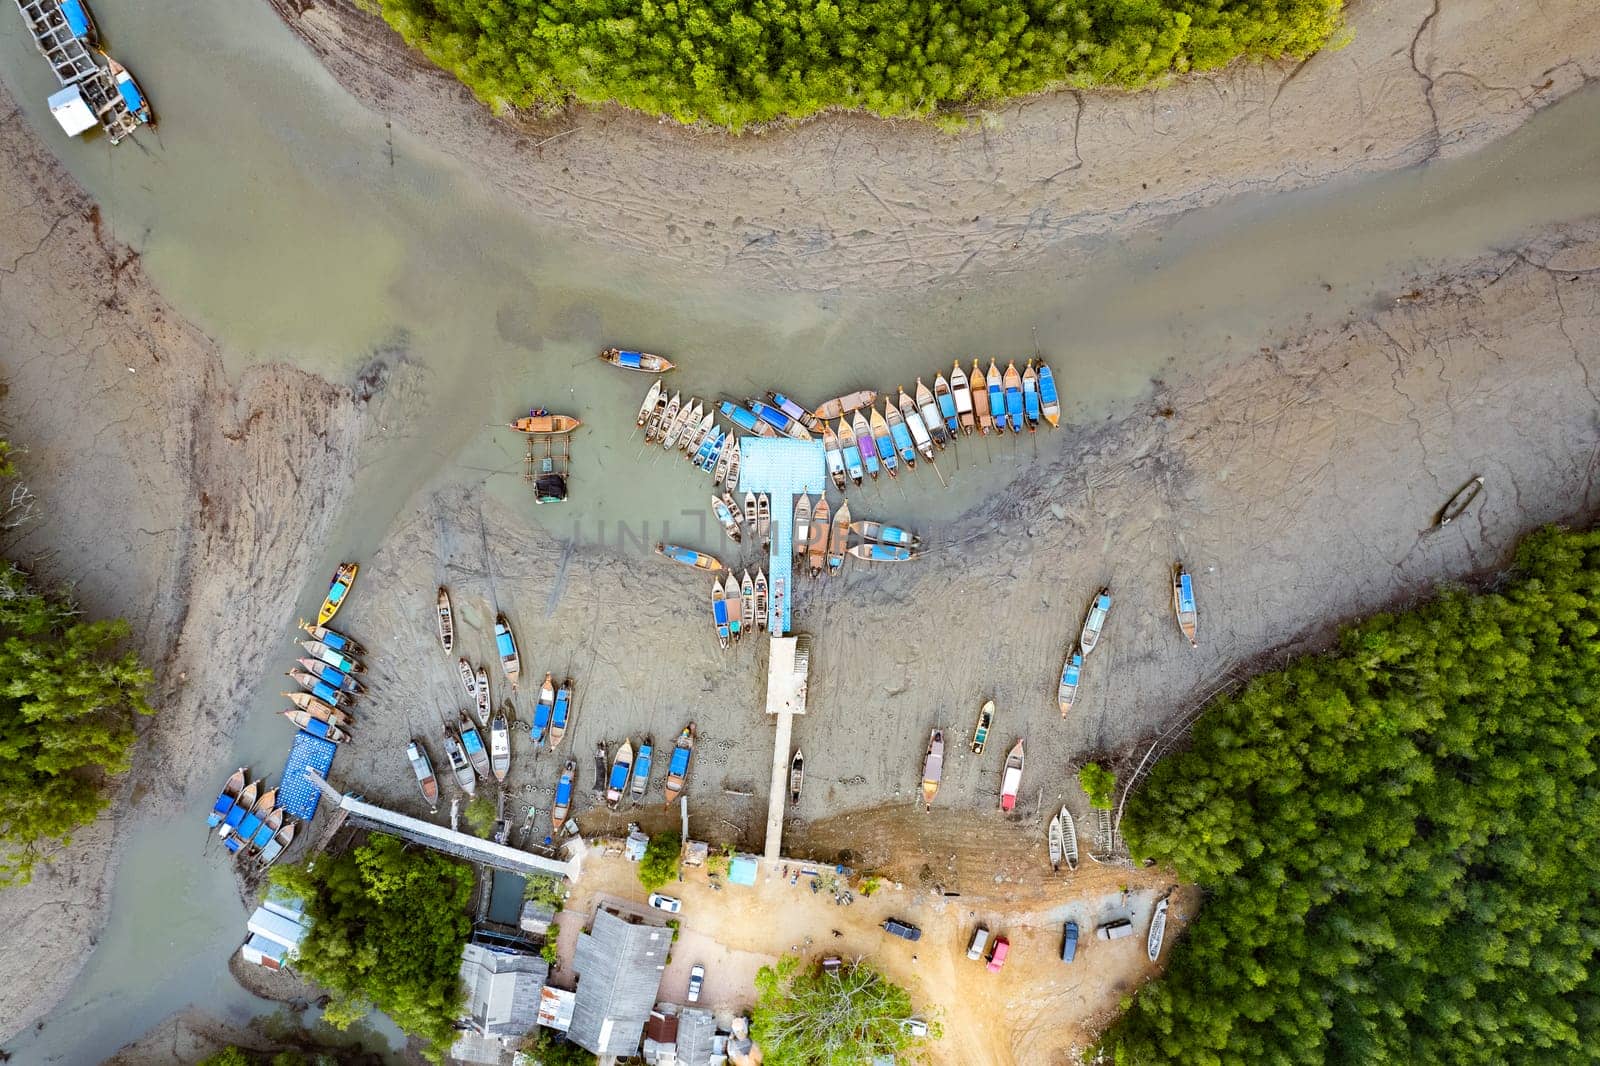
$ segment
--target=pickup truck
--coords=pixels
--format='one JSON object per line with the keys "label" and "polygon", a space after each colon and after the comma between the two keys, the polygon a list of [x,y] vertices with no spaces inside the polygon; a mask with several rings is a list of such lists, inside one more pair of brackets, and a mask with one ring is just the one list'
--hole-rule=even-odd
{"label": "pickup truck", "polygon": [[914,942],[920,940],[922,933],[919,927],[889,917],[880,925],[884,930],[892,935]]}

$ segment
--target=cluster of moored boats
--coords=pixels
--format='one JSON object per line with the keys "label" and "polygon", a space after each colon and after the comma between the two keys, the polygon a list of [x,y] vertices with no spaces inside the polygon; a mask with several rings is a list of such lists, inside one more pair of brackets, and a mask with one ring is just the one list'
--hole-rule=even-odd
{"label": "cluster of moored boats", "polygon": [[[612,756],[604,742],[597,744],[594,756],[596,791],[603,791],[604,801],[609,809],[616,811],[626,796],[639,803],[647,794],[656,757],[652,736],[646,733],[635,748],[631,738],[625,738]],[[691,721],[679,733],[669,755],[663,786],[665,802],[669,804],[678,799],[685,789],[696,736],[696,724]],[[552,813],[553,826],[558,828],[570,809],[571,794],[576,774],[576,762],[568,760],[557,789],[556,805]]]}
{"label": "cluster of moored boats", "polygon": [[[942,728],[933,728],[931,732],[923,763],[921,783],[921,796],[925,811],[930,811],[941,782],[945,751],[945,734]],[[1001,810],[1008,812],[1014,809],[1023,770],[1025,756],[1023,739],[1018,739],[1004,760],[1000,794]],[[993,724],[996,711],[994,700],[986,700],[980,708],[970,744],[970,750],[975,755],[983,755]]]}
{"label": "cluster of moored boats", "polygon": [[254,858],[262,869],[274,862],[293,841],[297,825],[277,803],[277,788],[263,788],[263,780],[247,781],[248,769],[240,767],[228,778],[217,798],[207,821],[208,827],[216,829],[228,850],[237,858]]}
{"label": "cluster of moored boats", "polygon": [[[1078,638],[1069,648],[1058,683],[1058,705],[1063,720],[1077,701],[1085,661],[1098,645],[1113,602],[1110,587],[1101,587],[1092,599]],[[1192,575],[1179,561],[1173,565],[1171,592],[1174,616],[1181,633],[1192,647],[1197,647],[1197,610]]]}

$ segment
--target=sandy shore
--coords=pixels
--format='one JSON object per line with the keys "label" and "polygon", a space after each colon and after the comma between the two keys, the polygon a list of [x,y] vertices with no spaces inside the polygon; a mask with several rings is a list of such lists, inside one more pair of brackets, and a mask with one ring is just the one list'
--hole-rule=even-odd
{"label": "sandy shore", "polygon": [[689,270],[767,278],[775,287],[811,290],[914,285],[935,279],[1013,272],[1033,267],[1044,250],[1223,200],[1247,191],[1304,188],[1337,176],[1391,169],[1469,150],[1509,131],[1538,110],[1600,76],[1600,24],[1580,2],[1508,7],[1493,0],[1358,2],[1348,11],[1352,42],[1301,64],[1239,65],[1218,76],[1184,80],[1161,92],[1048,94],[998,108],[973,132],[953,137],[924,124],[839,114],[743,137],[683,128],[616,108],[572,111],[543,121],[493,118],[455,79],[431,66],[352,0],[268,0],[346,88],[377,111],[449,151],[533,217],[638,253],[671,259]]}

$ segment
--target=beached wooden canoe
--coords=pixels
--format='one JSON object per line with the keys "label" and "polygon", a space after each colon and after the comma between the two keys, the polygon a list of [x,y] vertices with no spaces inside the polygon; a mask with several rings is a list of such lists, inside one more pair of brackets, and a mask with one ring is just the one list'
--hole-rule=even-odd
{"label": "beached wooden canoe", "polygon": [[616,810],[628,787],[629,775],[632,768],[633,748],[630,740],[626,738],[614,757],[607,786],[605,802],[611,810]]}
{"label": "beached wooden canoe", "polygon": [[846,489],[844,458],[840,443],[830,424],[822,421],[821,430],[825,453],[826,468],[836,487],[842,492]]}
{"label": "beached wooden canoe", "polygon": [[262,850],[258,858],[258,866],[262,869],[266,868],[279,858],[292,842],[296,831],[296,824],[292,821],[286,821],[273,838]]}
{"label": "beached wooden canoe", "polygon": [[490,756],[477,727],[465,712],[460,712],[456,730],[460,738],[462,749],[472,768],[479,778],[487,781],[491,775]]}
{"label": "beached wooden canoe", "polygon": [[1075,703],[1081,677],[1083,657],[1077,648],[1073,647],[1066,657],[1058,686],[1058,704],[1062,718],[1065,719]]}
{"label": "beached wooden canoe", "polygon": [[921,791],[925,812],[929,812],[942,778],[942,767],[944,756],[944,736],[942,730],[936,728],[931,731],[922,772]]}
{"label": "beached wooden canoe", "polygon": [[915,388],[915,400],[922,421],[935,445],[942,450],[946,445],[949,439],[944,419],[935,400],[933,392],[917,377]]}
{"label": "beached wooden canoe", "polygon": [[695,739],[696,725],[691,721],[681,732],[675,744],[669,765],[664,790],[666,802],[670,804],[681,795],[685,787]]}
{"label": "beached wooden canoe", "polygon": [[793,543],[795,557],[800,558],[804,556],[809,540],[812,505],[808,494],[802,493],[797,497],[794,510]]}
{"label": "beached wooden canoe", "polygon": [[475,700],[477,691],[476,674],[471,664],[465,657],[458,658],[458,674],[461,680],[469,700]]}
{"label": "beached wooden canoe", "polygon": [[1048,826],[1048,849],[1050,862],[1053,870],[1058,872],[1064,856],[1064,846],[1060,813],[1058,811],[1051,819]]}
{"label": "beached wooden canoe", "polygon": [[543,413],[545,414],[532,414],[518,418],[507,424],[508,428],[521,433],[534,435],[543,434],[565,434],[573,432],[582,425],[581,419],[573,416]]}
{"label": "beached wooden canoe", "polygon": [[693,403],[681,404],[681,394],[675,393],[668,405],[668,414],[663,423],[663,431],[660,444],[665,449],[670,451],[683,432],[693,411]]}
{"label": "beached wooden canoe", "polygon": [[550,723],[550,750],[556,750],[568,728],[573,700],[575,681],[567,676],[557,690]]}
{"label": "beached wooden canoe", "polygon": [[213,828],[219,825],[237,804],[238,798],[246,783],[247,768],[242,767],[235,770],[225,782],[215,802],[207,822],[208,826]]}
{"label": "beached wooden canoe", "polygon": [[454,641],[453,612],[447,588],[441,585],[437,592],[437,606],[436,625],[439,639],[447,656],[452,653]]}
{"label": "beached wooden canoe", "polygon": [[918,456],[916,446],[902,414],[889,398],[885,397],[883,406],[884,418],[889,430],[894,447],[901,461],[909,469],[915,469]]}
{"label": "beached wooden canoe", "polygon": [[653,755],[653,736],[645,733],[634,757],[631,778],[630,793],[634,801],[641,799],[647,791]]}
{"label": "beached wooden canoe", "polygon": [[303,687],[310,695],[335,707],[346,707],[353,701],[353,695],[322,681],[312,673],[302,670],[293,670],[288,672],[288,676]]}
{"label": "beached wooden canoe", "polygon": [[600,350],[599,360],[622,369],[643,373],[658,374],[673,370],[676,364],[664,357],[651,353],[613,348]]}
{"label": "beached wooden canoe", "polygon": [[510,623],[503,614],[497,614],[495,626],[495,640],[503,671],[514,692],[517,690],[520,676],[520,659],[517,644]]}
{"label": "beached wooden canoe", "polygon": [[724,564],[714,556],[679,546],[658,543],[654,549],[657,554],[677,563],[710,572],[719,572],[725,569]]}
{"label": "beached wooden canoe", "polygon": [[568,760],[565,764],[556,788],[551,814],[553,835],[559,830],[569,815],[576,774],[576,761]]}
{"label": "beached wooden canoe", "polygon": [[460,740],[447,725],[444,729],[444,748],[456,782],[469,796],[475,795],[476,787],[476,777],[470,762],[467,758]]}
{"label": "beached wooden canoe", "polygon": [[875,450],[884,470],[892,477],[897,477],[899,461],[896,448],[887,421],[877,408],[873,406],[868,422]]}
{"label": "beached wooden canoe", "polygon": [[1042,417],[1049,423],[1052,429],[1057,428],[1060,417],[1060,407],[1059,396],[1052,369],[1041,358],[1038,362],[1038,373],[1039,391]]}
{"label": "beached wooden canoe", "polygon": [[319,640],[298,641],[299,646],[315,659],[346,674],[365,672],[364,664],[326,645]]}
{"label": "beached wooden canoe", "polygon": [[338,743],[347,743],[351,737],[339,724],[318,718],[306,709],[280,712],[301,729],[312,735]]}
{"label": "beached wooden canoe", "polygon": [[651,414],[655,409],[662,393],[662,382],[658,379],[652,383],[639,409],[636,420],[636,427],[644,427]]}
{"label": "beached wooden canoe", "polygon": [[925,460],[933,463],[934,449],[933,442],[927,426],[913,399],[900,386],[898,397],[898,405],[916,448]]}
{"label": "beached wooden canoe", "polygon": [[827,548],[830,531],[829,521],[830,507],[824,495],[818,500],[811,518],[808,552],[809,569],[812,576],[820,575],[826,566]]}
{"label": "beached wooden canoe", "polygon": [[1084,657],[1088,656],[1096,647],[1112,605],[1112,598],[1108,587],[1102,587],[1095,595],[1085,619],[1079,641],[1079,647]]}
{"label": "beached wooden canoe", "polygon": [[812,417],[819,421],[836,419],[875,402],[877,395],[874,390],[859,390],[825,402],[812,412]]}
{"label": "beached wooden canoe", "polygon": [[497,782],[504,782],[510,767],[511,755],[511,747],[508,716],[503,708],[496,712],[490,724],[490,760],[491,772]]}
{"label": "beached wooden canoe", "polygon": [[480,722],[487,721],[491,700],[487,671],[481,665],[476,668],[476,683],[475,690],[477,710]]}
{"label": "beached wooden canoe", "polygon": [[1173,608],[1178,627],[1192,647],[1197,647],[1197,610],[1191,575],[1179,561],[1173,567]]}
{"label": "beached wooden canoe", "polygon": [[1078,863],[1079,855],[1075,822],[1067,806],[1063,805],[1058,816],[1061,820],[1062,830],[1063,856],[1069,870],[1076,870]]}
{"label": "beached wooden canoe", "polygon": [[730,571],[725,578],[723,584],[723,592],[727,607],[728,621],[731,640],[736,643],[741,639],[743,627],[742,596],[740,585],[737,579]]}
{"label": "beached wooden canoe", "polygon": [[979,432],[984,435],[988,435],[993,427],[993,419],[989,405],[989,399],[984,376],[976,359],[969,380],[974,416]]}
{"label": "beached wooden canoe", "polygon": [[1485,479],[1481,476],[1475,476],[1453,495],[1436,517],[1436,525],[1440,527],[1447,525],[1461,516],[1482,491]]}
{"label": "beached wooden canoe", "polygon": [[840,418],[837,429],[837,435],[847,475],[852,482],[858,486],[862,484],[864,470],[861,451],[855,431],[845,419]]}
{"label": "beached wooden canoe", "polygon": [[431,761],[422,742],[416,738],[412,738],[407,747],[406,754],[415,776],[420,790],[431,809],[436,809],[438,802],[438,784]]}
{"label": "beached wooden canoe", "polygon": [[976,427],[974,408],[974,401],[969,381],[959,361],[955,361],[949,381],[960,430],[965,435],[971,435]]}
{"label": "beached wooden canoe", "polygon": [[756,604],[756,590],[754,581],[747,569],[742,572],[740,583],[741,599],[741,617],[744,628],[748,630],[756,630],[764,628],[764,623],[758,616]]}
{"label": "beached wooden canoe", "polygon": [[953,444],[958,437],[960,425],[951,385],[943,373],[936,374],[933,392],[940,415],[944,423],[948,438]]}
{"label": "beached wooden canoe", "polygon": [[1020,738],[1007,756],[1003,773],[1000,804],[1002,811],[1009,812],[1014,809],[1024,766],[1024,742]]}
{"label": "beached wooden canoe", "polygon": [[1008,427],[1013,434],[1023,432],[1024,412],[1021,374],[1015,368],[1014,361],[1010,361],[1003,377],[1003,389]]}
{"label": "beached wooden canoe", "polygon": [[1002,372],[998,368],[995,360],[991,359],[986,378],[986,389],[990,410],[997,432],[1005,432],[1007,427],[1006,410]]}
{"label": "beached wooden canoe", "polygon": [[725,502],[715,494],[710,497],[713,514],[726,535],[736,543],[740,541],[741,537],[740,529],[733,512]]}
{"label": "beached wooden canoe", "polygon": [[308,713],[311,717],[346,727],[353,725],[353,719],[349,712],[327,702],[308,692],[296,692],[294,693],[283,693],[299,710]]}
{"label": "beached wooden canoe", "polygon": [[530,736],[536,748],[544,742],[549,728],[555,697],[555,690],[552,673],[547,672],[541,686],[532,721],[530,725]]}
{"label": "beached wooden canoe", "polygon": [[336,615],[359,571],[359,564],[352,562],[343,562],[338,567],[331,581],[329,590],[318,612],[318,626],[325,626]]}
{"label": "beached wooden canoe", "polygon": [[710,412],[705,412],[696,425],[691,426],[690,432],[686,433],[679,446],[686,459],[693,461],[699,453],[701,446],[712,433],[714,429],[714,414]]}
{"label": "beached wooden canoe", "polygon": [[754,582],[755,594],[756,623],[759,630],[766,630],[768,623],[767,616],[768,584],[764,569],[758,569]]}
{"label": "beached wooden canoe", "polygon": [[1147,956],[1151,963],[1157,962],[1163,945],[1168,908],[1168,900],[1164,898],[1157,902],[1147,937]]}
{"label": "beached wooden canoe", "polygon": [[827,563],[830,575],[839,573],[847,556],[849,526],[851,525],[849,504],[848,500],[842,500],[833,518],[833,526],[830,536],[827,554]]}
{"label": "beached wooden canoe", "polygon": [[983,703],[978,714],[971,744],[971,750],[973,754],[981,755],[985,748],[987,737],[992,726],[996,708],[993,700],[989,699]]}
{"label": "beached wooden canoe", "polygon": [[767,551],[770,543],[770,498],[768,493],[761,493],[758,497],[758,529],[763,551]]}
{"label": "beached wooden canoe", "polygon": [[714,577],[711,592],[711,601],[714,626],[721,648],[726,649],[729,645],[731,638],[731,627],[724,586]]}
{"label": "beached wooden canoe", "polygon": [[1038,376],[1031,359],[1026,362],[1022,377],[1022,389],[1024,405],[1024,415],[1028,430],[1032,432],[1036,431],[1041,416],[1040,401],[1038,386]]}
{"label": "beached wooden canoe", "polygon": [[791,805],[798,805],[802,792],[804,772],[804,758],[801,750],[797,749],[791,760],[789,778],[789,801]]}
{"label": "beached wooden canoe", "polygon": [[301,657],[295,661],[306,671],[324,683],[352,695],[361,695],[365,690],[365,686],[355,677],[342,671],[322,660],[308,657]]}

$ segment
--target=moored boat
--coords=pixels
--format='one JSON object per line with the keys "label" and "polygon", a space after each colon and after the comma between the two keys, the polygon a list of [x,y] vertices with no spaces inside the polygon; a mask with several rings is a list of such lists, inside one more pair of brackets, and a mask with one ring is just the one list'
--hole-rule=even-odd
{"label": "moored boat", "polygon": [[959,361],[955,361],[949,380],[960,429],[964,435],[970,435],[975,429],[974,401],[969,381]]}
{"label": "moored boat", "polygon": [[1147,955],[1150,962],[1155,963],[1158,959],[1162,949],[1168,909],[1168,900],[1164,898],[1157,902],[1147,937]]}
{"label": "moored boat", "polygon": [[336,723],[320,719],[304,709],[280,712],[303,731],[313,736],[329,740],[335,743],[347,743],[350,739],[350,735]]}
{"label": "moored boat", "polygon": [[934,386],[934,396],[949,439],[953,444],[959,433],[959,419],[950,383],[942,372],[936,374]]}
{"label": "moored boat", "polygon": [[550,747],[553,751],[560,743],[568,727],[575,684],[571,677],[566,677],[557,690],[551,718],[550,737]]}
{"label": "moored boat", "polygon": [[931,806],[940,785],[944,755],[944,735],[942,730],[936,728],[931,731],[922,774],[921,791],[925,812],[931,811]]}
{"label": "moored boat", "polygon": [[365,671],[363,664],[319,641],[312,640],[297,642],[308,654],[325,665],[330,666],[344,674],[361,673]]}
{"label": "moored boat", "polygon": [[713,514],[726,535],[736,543],[741,540],[741,532],[733,511],[724,500],[715,495],[710,496]]}
{"label": "moored boat", "polygon": [[660,444],[663,449],[671,450],[683,432],[692,414],[694,398],[690,397],[691,403],[682,404],[680,394],[675,393],[668,405],[668,412],[663,421],[663,430]]}
{"label": "moored boat", "polygon": [[719,579],[713,578],[711,598],[713,621],[720,645],[724,649],[728,648],[731,638],[731,631],[725,591]]}
{"label": "moored boat", "polygon": [[237,805],[239,796],[246,783],[247,768],[241,767],[236,770],[225,782],[207,819],[208,826],[214,828],[220,824]]}
{"label": "moored boat", "polygon": [[997,432],[1005,432],[1007,421],[1002,372],[998,368],[995,360],[991,359],[986,378],[986,389],[990,410]]}
{"label": "moored boat", "polygon": [[741,608],[742,623],[746,630],[751,630],[763,628],[762,622],[758,616],[756,608],[756,593],[754,581],[746,568],[742,574],[740,582]]}
{"label": "moored boat", "polygon": [[742,458],[742,450],[737,445],[730,451],[730,458],[722,483],[726,491],[731,492],[738,489],[739,475]]}
{"label": "moored boat", "polygon": [[812,507],[809,495],[802,493],[796,499],[793,518],[793,545],[795,558],[800,558],[805,554],[809,541],[811,513]]}
{"label": "moored boat", "polygon": [[1061,821],[1062,829],[1063,856],[1069,870],[1076,870],[1078,863],[1079,855],[1075,822],[1067,806],[1063,804],[1058,815]]}
{"label": "moored boat", "polygon": [[851,481],[858,486],[862,484],[864,470],[861,451],[854,430],[846,420],[841,418],[838,424],[837,436],[843,457],[846,473]]}
{"label": "moored boat", "polygon": [[666,416],[666,410],[668,398],[664,390],[657,394],[655,405],[647,419],[645,427],[645,443],[649,444],[658,439],[663,431],[662,424]]}
{"label": "moored boat", "polygon": [[294,693],[283,693],[299,710],[306,713],[315,719],[335,724],[347,728],[352,725],[353,719],[348,712],[321,700],[310,693],[298,692]]}
{"label": "moored boat", "polygon": [[351,656],[359,656],[365,653],[365,649],[359,644],[345,635],[320,624],[315,625],[301,621],[298,626],[307,634],[309,638],[343,654]]}
{"label": "moored boat", "polygon": [[364,690],[364,685],[355,677],[342,671],[322,660],[308,657],[303,657],[295,660],[304,670],[330,686],[352,695],[360,695]]}
{"label": "moored boat", "polygon": [[469,700],[476,700],[477,688],[476,674],[470,662],[464,657],[458,659],[458,673]]}
{"label": "moored boat", "polygon": [[1085,619],[1080,636],[1079,646],[1083,656],[1087,657],[1096,647],[1112,605],[1112,598],[1108,587],[1102,587],[1095,595]]}
{"label": "moored boat", "polygon": [[653,737],[649,734],[645,734],[634,757],[630,790],[632,798],[636,801],[644,796],[647,791],[653,753]]}
{"label": "moored boat", "polygon": [[1075,702],[1080,681],[1083,657],[1077,648],[1073,646],[1066,658],[1058,685],[1058,704],[1062,719],[1066,718]]}
{"label": "moored boat", "polygon": [[969,380],[975,420],[980,433],[986,435],[992,430],[994,421],[990,409],[989,397],[984,376],[976,359]]}
{"label": "moored boat", "polygon": [[1040,416],[1040,401],[1038,389],[1038,376],[1031,359],[1026,362],[1022,377],[1022,389],[1024,405],[1024,416],[1027,427],[1030,432],[1036,431]]}
{"label": "moored boat", "polygon": [[861,465],[866,467],[867,473],[874,481],[878,480],[878,471],[881,465],[878,459],[878,443],[872,438],[872,427],[858,410],[849,427],[855,432],[856,444],[861,450]]}
{"label": "moored boat", "polygon": [[599,357],[604,362],[622,369],[644,373],[658,374],[673,370],[676,364],[664,357],[652,353],[614,348],[600,350]]}
{"label": "moored boat", "polygon": [[746,404],[756,415],[783,435],[797,440],[808,441],[812,439],[810,431],[796,418],[790,416],[780,409],[761,400],[749,399]]}
{"label": "moored boat", "polygon": [[552,673],[547,672],[541,687],[532,722],[530,726],[530,736],[536,748],[544,742],[550,723],[555,697],[555,692]]}
{"label": "moored boat", "polygon": [[736,643],[741,639],[743,630],[742,597],[739,582],[730,571],[724,580],[723,587],[724,596],[727,607],[729,630],[731,640]]}
{"label": "moored boat", "polygon": [[757,417],[755,413],[731,401],[720,401],[717,409],[735,428],[738,432],[772,438],[778,438],[778,431]]}
{"label": "moored boat", "polygon": [[261,828],[265,819],[277,804],[277,788],[271,788],[261,795],[238,825],[230,828],[223,838],[230,853],[236,853],[248,843]]}
{"label": "moored boat", "polygon": [[902,546],[916,549],[921,547],[920,536],[895,526],[885,525],[875,521],[851,522],[849,529],[868,542]]}
{"label": "moored boat", "polygon": [[[281,807],[276,807],[267,811],[255,832],[242,847],[235,850],[235,857],[254,857],[270,842],[283,824],[285,813]],[[243,837],[235,836],[234,841],[243,841]],[[234,842],[229,841],[230,850],[234,850]]]}
{"label": "moored boat", "polygon": [[797,805],[801,797],[803,784],[804,770],[804,758],[801,750],[797,749],[791,759],[789,779],[789,801],[791,805]]}
{"label": "moored boat", "polygon": [[763,551],[767,551],[770,541],[770,498],[768,493],[761,493],[758,497],[758,529]]}
{"label": "moored boat", "polygon": [[289,846],[293,840],[296,830],[296,824],[292,821],[286,821],[274,836],[261,851],[258,857],[258,864],[260,868],[264,869],[276,861]]}
{"label": "moored boat", "polygon": [[809,409],[792,398],[770,390],[767,395],[768,400],[786,415],[808,429],[815,429],[817,425],[816,421]]}
{"label": "moored boat", "polygon": [[447,725],[444,729],[444,748],[456,782],[469,796],[476,794],[476,777],[471,765],[466,756],[460,740]]}
{"label": "moored boat", "polygon": [[681,732],[675,744],[670,761],[664,789],[666,801],[670,803],[678,798],[684,790],[691,760],[696,727],[694,722],[690,722]]}
{"label": "moored boat", "polygon": [[636,419],[636,427],[644,427],[655,409],[662,393],[662,382],[658,379],[652,383],[639,409]]}
{"label": "moored boat", "polygon": [[1179,628],[1192,647],[1197,647],[1197,609],[1191,575],[1179,561],[1173,567],[1173,605],[1175,617]]}
{"label": "moored boat", "polygon": [[894,448],[898,453],[900,460],[909,468],[914,468],[918,457],[914,441],[902,414],[886,396],[884,402],[884,416],[889,428]]}
{"label": "moored boat", "polygon": [[934,444],[942,450],[948,441],[948,435],[943,417],[935,400],[933,392],[917,377],[915,388],[915,400],[922,421]]}
{"label": "moored boat", "polygon": [[892,477],[896,477],[898,472],[898,459],[892,436],[886,421],[881,413],[873,406],[868,422],[875,451],[884,471]]}
{"label": "moored boat", "polygon": [[631,741],[625,738],[621,746],[617,751],[612,764],[606,792],[606,804],[611,810],[616,810],[628,786],[629,775],[632,767],[633,750]]}
{"label": "moored boat", "polygon": [[486,669],[481,665],[476,668],[476,705],[480,722],[487,721],[491,699],[488,678]]}
{"label": "moored boat", "polygon": [[345,598],[359,571],[359,564],[352,562],[343,562],[338,566],[330,584],[329,590],[318,612],[318,626],[325,626],[336,615],[343,603]]}
{"label": "moored boat", "polygon": [[547,412],[531,413],[516,419],[507,424],[509,429],[529,435],[554,435],[571,433],[582,425],[582,421],[577,417],[563,414],[551,414]]}
{"label": "moored boat", "polygon": [[826,565],[827,549],[830,530],[829,523],[830,508],[825,496],[821,496],[818,501],[812,514],[808,550],[808,560],[811,576],[821,575]]}
{"label": "moored boat", "polygon": [[1054,429],[1058,426],[1060,415],[1059,395],[1051,368],[1042,359],[1038,361],[1038,383],[1042,418]]}
{"label": "moored boat", "polygon": [[1014,361],[1010,361],[1003,377],[1005,408],[1009,430],[1014,433],[1021,433],[1023,429],[1024,413],[1021,377],[1014,365]]}
{"label": "moored boat", "polygon": [[437,808],[439,794],[437,781],[431,761],[422,742],[416,738],[411,738],[406,751],[407,759],[410,764],[422,795],[431,808]]}
{"label": "moored boat", "polygon": [[688,460],[693,461],[700,451],[701,446],[714,429],[714,422],[715,416],[713,412],[705,412],[701,417],[698,424],[693,425],[680,444],[680,449]]}
{"label": "moored boat", "polygon": [[503,708],[496,712],[490,724],[490,765],[492,774],[497,782],[504,782],[510,767],[511,755],[511,747],[508,716]]}
{"label": "moored boat", "polygon": [[517,689],[520,676],[520,657],[514,634],[509,622],[503,614],[496,614],[495,637],[497,650],[502,666],[503,671],[514,693]]}
{"label": "moored boat", "polygon": [[336,707],[345,706],[353,699],[353,695],[328,684],[309,672],[301,670],[288,671],[289,677],[304,688],[308,694],[326,703]]}
{"label": "moored boat", "polygon": [[1063,841],[1061,817],[1058,811],[1051,819],[1048,826],[1048,849],[1050,861],[1053,871],[1058,871],[1063,859]]}
{"label": "moored boat", "polygon": [[767,615],[768,585],[764,569],[758,569],[754,584],[755,592],[756,620],[757,628],[764,631],[768,625]]}
{"label": "moored boat", "polygon": [[447,656],[452,653],[454,641],[453,614],[450,598],[446,587],[440,586],[437,592],[437,607],[436,624],[439,640]]}
{"label": "moored boat", "polygon": [[712,479],[714,485],[722,484],[725,480],[731,465],[738,453],[738,446],[737,439],[731,437],[725,442],[713,468]]}
{"label": "moored boat", "polygon": [[827,551],[827,563],[830,574],[838,574],[844,565],[848,543],[848,533],[850,525],[850,513],[848,500],[843,500],[835,513]]}
{"label": "moored boat", "polygon": [[697,450],[693,463],[695,467],[710,474],[731,437],[721,429],[713,429]]}
{"label": "moored boat", "polygon": [[812,412],[813,418],[819,421],[836,419],[875,402],[877,395],[874,390],[859,390],[825,402]]}
{"label": "moored boat", "polygon": [[678,416],[663,438],[662,445],[663,449],[670,451],[685,443],[690,435],[703,419],[703,406],[701,400],[692,397],[690,403],[681,408]]}
{"label": "moored boat", "polygon": [[657,432],[654,439],[658,443],[664,442],[667,436],[677,423],[679,414],[682,408],[681,391],[673,394],[668,400],[656,426]]}
{"label": "moored boat", "polygon": [[152,124],[154,120],[152,111],[148,102],[127,68],[113,58],[102,49],[100,53],[111,73],[113,82],[126,109],[141,123]]}
{"label": "moored boat", "polygon": [[989,699],[983,703],[978,714],[970,747],[973,754],[981,755],[985,747],[988,734],[992,726],[996,708],[993,700]]}
{"label": "moored boat", "polygon": [[898,400],[899,408],[912,438],[915,447],[925,460],[932,462],[934,453],[932,438],[922,417],[915,403],[902,387],[899,390]]}
{"label": "moored boat", "polygon": [[1024,741],[1019,739],[1009,753],[1005,763],[1001,791],[1001,811],[1010,812],[1015,808],[1016,800],[1024,765]]}
{"label": "moored boat", "polygon": [[1475,476],[1456,492],[1440,511],[1436,518],[1436,526],[1442,527],[1459,518],[1484,489],[1484,477]]}
{"label": "moored boat", "polygon": [[551,815],[552,825],[552,834],[558,831],[566,820],[570,811],[572,797],[576,773],[576,762],[568,759],[556,787]]}
{"label": "moored boat", "polygon": [[711,572],[718,572],[725,569],[724,564],[714,556],[676,545],[658,543],[655,549],[656,553],[677,563]]}
{"label": "moored boat", "polygon": [[747,491],[744,496],[743,505],[743,516],[745,524],[752,534],[758,533],[758,510],[757,499],[754,493]]}
{"label": "moored boat", "polygon": [[465,712],[460,712],[457,726],[457,733],[461,740],[462,749],[474,772],[483,780],[489,780],[491,772],[489,755],[476,725]]}
{"label": "moored boat", "polygon": [[234,804],[217,824],[219,838],[228,838],[249,814],[256,802],[261,789],[262,781],[258,780],[249,783],[236,795]]}
{"label": "moored boat", "polygon": [[907,547],[874,543],[860,543],[850,547],[847,552],[856,558],[869,562],[893,562],[908,561],[917,557],[917,551]]}

